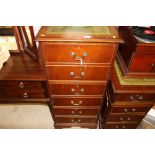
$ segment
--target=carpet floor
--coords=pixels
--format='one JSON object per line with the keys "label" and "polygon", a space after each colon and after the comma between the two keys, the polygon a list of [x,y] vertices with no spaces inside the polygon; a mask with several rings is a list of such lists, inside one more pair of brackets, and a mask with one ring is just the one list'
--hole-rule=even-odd
{"label": "carpet floor", "polygon": [[[0,129],[54,129],[53,123],[54,125],[54,123],[48,106],[44,104],[0,104]],[[155,110],[153,110],[149,112],[143,120],[138,127],[138,129],[154,129],[155,127]]]}

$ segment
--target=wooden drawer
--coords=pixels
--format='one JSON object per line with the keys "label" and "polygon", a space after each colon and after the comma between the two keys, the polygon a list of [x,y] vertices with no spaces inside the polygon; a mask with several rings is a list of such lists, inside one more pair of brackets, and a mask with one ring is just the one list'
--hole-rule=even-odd
{"label": "wooden drawer", "polygon": [[69,128],[74,128],[72,129],[76,128],[74,129],[79,128],[86,128],[93,129],[97,129],[97,123],[55,123],[54,125],[56,129]]}
{"label": "wooden drawer", "polygon": [[110,115],[107,121],[110,122],[127,122],[125,123],[132,122],[136,122],[134,123],[141,121],[143,119],[144,115],[137,115],[131,114],[133,115],[129,114],[110,114]]}
{"label": "wooden drawer", "polygon": [[50,86],[49,84],[50,92],[53,95],[102,95],[104,93],[105,89],[105,85],[91,85],[75,84],[51,84]]}
{"label": "wooden drawer", "polygon": [[64,98],[59,98],[53,97],[52,100],[52,104],[55,106],[100,106],[102,99],[103,98],[88,98],[78,97],[79,98],[75,97],[68,98],[70,97]]}
{"label": "wooden drawer", "polygon": [[46,66],[47,70],[48,80],[93,80],[106,81],[108,79],[110,70],[110,67],[106,66],[105,67],[101,66],[89,66],[91,65],[84,67],[79,66],[81,65],[70,65],[61,66],[63,65],[56,66],[52,65],[54,66]]}
{"label": "wooden drawer", "polygon": [[146,93],[148,94],[144,93],[146,94],[142,93],[118,93],[120,94],[115,94],[114,96],[114,100],[117,101],[130,101],[132,102],[139,101],[137,102],[142,101],[155,101],[155,94],[153,93]]}
{"label": "wooden drawer", "polygon": [[148,105],[143,106],[137,105],[139,106],[134,105],[136,106],[132,106],[128,105],[130,106],[124,105],[122,106],[113,106],[111,110],[111,113],[135,113],[139,112],[144,113],[148,112],[148,110],[152,107]]}
{"label": "wooden drawer", "polygon": [[43,88],[43,83],[42,82],[30,81],[0,81],[0,87],[4,89],[14,90],[14,89],[18,90],[17,89],[19,90],[26,89],[43,89],[44,87]]}
{"label": "wooden drawer", "polygon": [[125,124],[121,123],[123,124],[113,123],[108,123],[103,127],[106,129],[133,129],[137,128],[138,124]]}
{"label": "wooden drawer", "polygon": [[45,62],[48,63],[53,62],[58,63],[62,63],[66,62],[75,63],[79,62],[79,59],[82,59],[84,63],[111,63],[113,58],[114,50],[115,52],[115,46],[117,45],[110,43],[103,43],[99,45],[93,44],[87,44],[71,45],[67,45],[67,43],[62,45],[60,44],[50,44],[46,43],[44,46],[44,52]]}
{"label": "wooden drawer", "polygon": [[55,115],[80,115],[78,116],[85,115],[97,115],[97,114],[99,110],[99,108],[95,108],[94,106],[94,108],[86,107],[82,108],[84,107],[75,107],[77,108],[73,107],[68,107],[70,108],[66,107],[54,107],[53,111]]}
{"label": "wooden drawer", "polygon": [[129,67],[129,70],[132,72],[146,72],[155,73],[155,54],[151,55],[153,54],[146,54],[140,53],[142,54],[136,54],[134,55],[134,59],[132,59],[131,64]]}
{"label": "wooden drawer", "polygon": [[41,99],[47,97],[46,89],[44,87],[44,83],[40,82],[35,82],[31,81],[33,82],[17,81],[10,81],[6,82],[0,82],[0,85],[2,94],[2,98],[14,98],[27,99],[31,98],[35,99],[33,98]]}
{"label": "wooden drawer", "polygon": [[92,118],[86,117],[88,118],[84,118],[78,117],[80,118],[76,117],[67,117],[69,118],[65,117],[56,117],[55,120],[56,123],[96,123],[97,122],[97,118],[95,117],[90,117]]}

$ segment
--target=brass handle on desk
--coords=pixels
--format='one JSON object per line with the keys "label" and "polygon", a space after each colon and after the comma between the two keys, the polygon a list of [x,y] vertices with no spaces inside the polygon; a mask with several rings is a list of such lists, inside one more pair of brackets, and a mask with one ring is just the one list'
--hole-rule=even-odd
{"label": "brass handle on desk", "polygon": [[74,121],[74,119],[71,119],[72,124]]}
{"label": "brass handle on desk", "polygon": [[79,103],[75,103],[72,99],[70,103],[73,105],[78,106],[82,104],[82,101],[80,99]]}
{"label": "brass handle on desk", "polygon": [[140,94],[140,97],[138,93],[136,96],[136,98],[135,100],[133,96],[130,96],[131,101],[136,101],[143,100],[143,98]]}
{"label": "brass handle on desk", "polygon": [[19,85],[20,88],[24,88],[24,83],[22,82],[20,82]]}
{"label": "brass handle on desk", "polygon": [[28,98],[28,95],[26,91],[23,95],[24,98]]}

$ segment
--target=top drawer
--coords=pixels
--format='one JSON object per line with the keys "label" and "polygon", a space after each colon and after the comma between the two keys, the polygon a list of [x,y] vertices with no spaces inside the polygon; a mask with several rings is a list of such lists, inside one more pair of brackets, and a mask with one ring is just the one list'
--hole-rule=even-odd
{"label": "top drawer", "polygon": [[59,63],[79,63],[80,61],[80,59],[82,59],[84,63],[111,63],[113,58],[113,56],[115,49],[116,45],[112,43],[98,44],[86,44],[88,43],[82,44],[78,44],[80,45],[71,44],[65,45],[67,44],[55,44],[45,43],[43,49],[44,47],[44,57],[46,64],[54,62]]}

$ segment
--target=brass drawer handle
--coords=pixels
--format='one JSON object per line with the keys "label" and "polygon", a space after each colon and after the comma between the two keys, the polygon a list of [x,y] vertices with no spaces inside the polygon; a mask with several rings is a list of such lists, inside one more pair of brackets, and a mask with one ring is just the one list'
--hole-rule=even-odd
{"label": "brass drawer handle", "polygon": [[74,119],[71,119],[72,124],[74,121]]}
{"label": "brass drawer handle", "polygon": [[88,56],[88,52],[86,50],[84,53],[83,51],[82,58],[84,59]]}
{"label": "brass drawer handle", "polygon": [[69,74],[71,77],[76,78],[81,78],[85,76],[85,72],[83,71],[80,72],[80,76],[76,76],[74,72],[72,70]]}
{"label": "brass drawer handle", "polygon": [[75,52],[71,52],[71,57],[72,55],[73,60],[85,59],[87,57],[88,53],[87,51],[84,51],[82,55],[82,58],[78,56]]}
{"label": "brass drawer handle", "polygon": [[19,85],[20,88],[24,88],[24,83],[22,82],[20,82]]}
{"label": "brass drawer handle", "polygon": [[72,110],[71,113],[74,114],[75,114],[75,111]]}
{"label": "brass drawer handle", "polygon": [[116,124],[115,128],[118,129],[118,126]]}
{"label": "brass drawer handle", "polygon": [[[129,116],[126,120],[126,121],[130,121],[131,119]],[[125,121],[121,116],[120,119],[121,121]]]}
{"label": "brass drawer handle", "polygon": [[79,112],[79,115],[83,114],[82,113],[81,109]]}
{"label": "brass drawer handle", "polygon": [[81,99],[79,102],[80,103],[76,103],[72,100],[69,102],[73,105],[78,106],[82,104],[83,103]]}
{"label": "brass drawer handle", "polygon": [[120,119],[122,122],[124,120],[121,116]]}
{"label": "brass drawer handle", "polygon": [[26,91],[23,95],[24,98],[28,98],[29,97]]}
{"label": "brass drawer handle", "polygon": [[151,67],[151,72],[155,72],[155,63],[152,63],[151,65],[152,69]]}
{"label": "brass drawer handle", "polygon": [[124,125],[121,127],[124,129],[127,127]]}
{"label": "brass drawer handle", "polygon": [[137,110],[134,108],[131,110],[134,112]]}
{"label": "brass drawer handle", "polygon": [[81,121],[81,119],[78,119],[79,124]]}
{"label": "brass drawer handle", "polygon": [[143,100],[143,96],[140,95],[139,97],[139,93],[138,95],[137,93],[136,98],[135,100],[133,96],[130,96],[130,100],[133,101],[138,101],[141,100],[139,101]]}
{"label": "brass drawer handle", "polygon": [[75,91],[74,87],[73,89],[72,87],[71,92],[74,93]]}
{"label": "brass drawer handle", "polygon": [[124,108],[124,112],[128,112],[128,109],[126,108]]}

